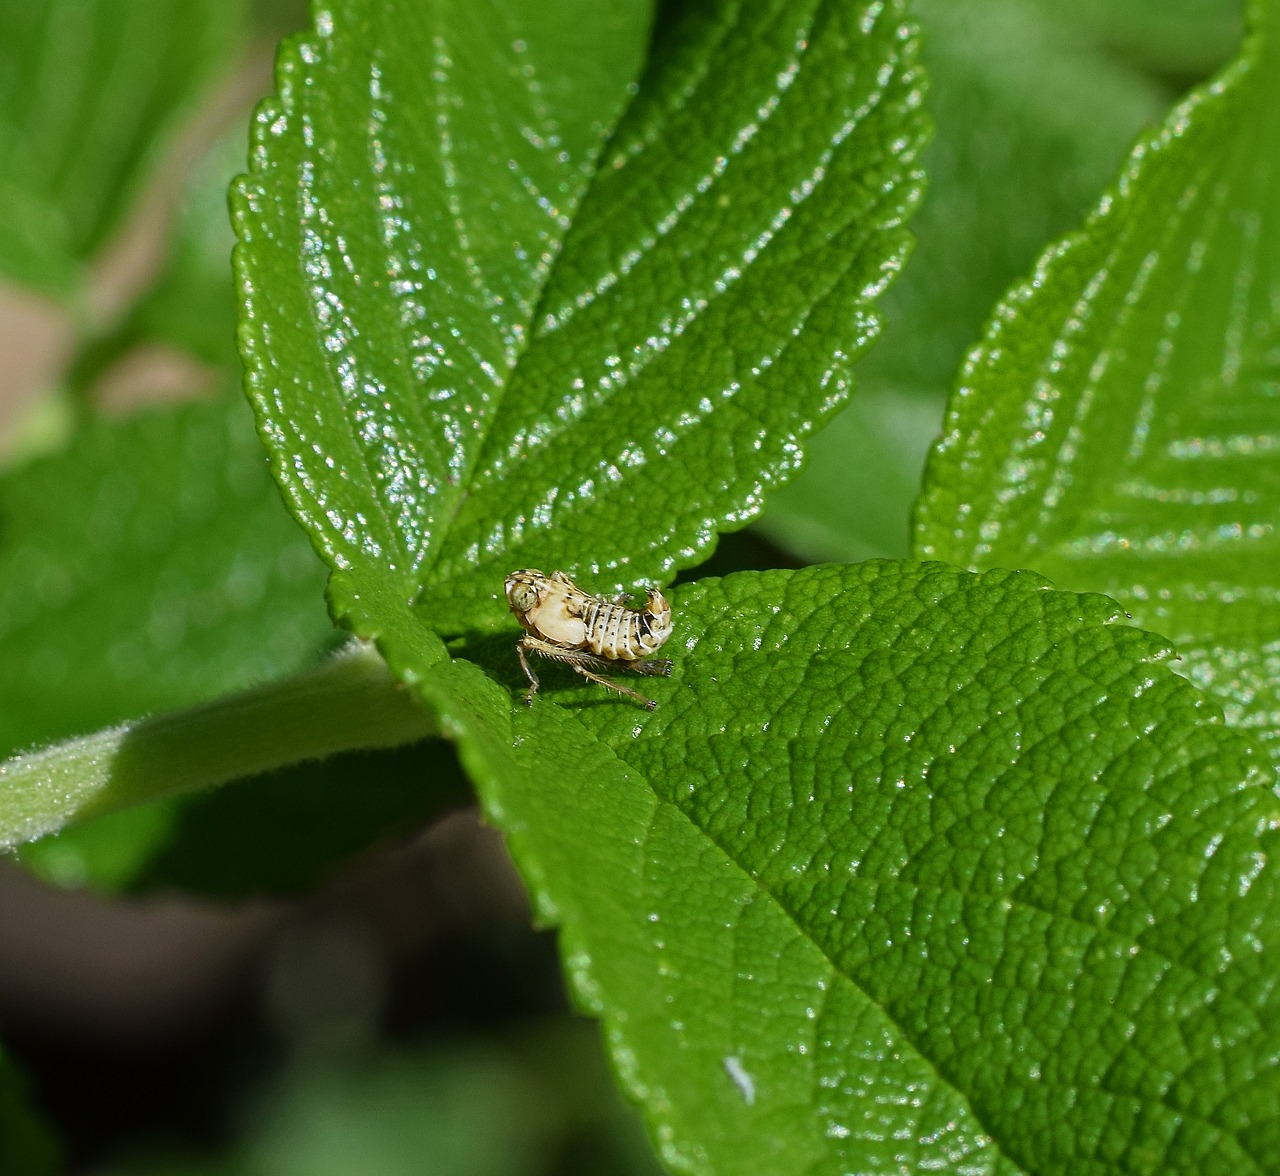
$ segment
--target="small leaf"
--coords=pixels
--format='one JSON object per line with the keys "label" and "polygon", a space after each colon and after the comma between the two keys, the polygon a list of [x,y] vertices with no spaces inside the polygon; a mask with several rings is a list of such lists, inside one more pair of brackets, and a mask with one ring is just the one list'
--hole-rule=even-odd
{"label": "small leaf", "polygon": [[[664,1160],[673,1171],[704,1173],[912,1170],[1199,1170],[1207,1162],[1249,1170],[1268,1167],[1280,1090],[1275,974],[1280,903],[1272,857],[1280,813],[1268,760],[1167,666],[1165,641],[1128,626],[1105,598],[1054,592],[1029,573],[966,574],[941,566],[886,563],[733,576],[679,592],[672,680],[645,682],[661,704],[651,714],[566,674],[512,720],[502,692],[467,663],[443,661],[401,604],[399,622],[384,617],[383,642],[421,664],[418,695],[449,719],[492,819],[504,829],[543,919],[561,926],[567,967],[583,1007],[602,1017],[624,1085],[646,1107]],[[511,641],[493,637],[470,647],[519,690]],[[352,584],[347,589],[373,609],[393,606]]]}
{"label": "small leaf", "polygon": [[612,26],[595,5],[490,3],[479,10],[496,33],[482,38],[473,9],[432,10],[346,0],[318,21],[318,34],[282,57],[280,101],[261,110],[252,170],[238,197],[239,269],[247,313],[241,337],[251,389],[280,483],[332,568],[376,567],[408,596],[420,588],[423,620],[443,632],[501,624],[500,577],[521,564],[590,569],[604,582],[664,577],[708,551],[718,529],[739,526],[759,510],[762,492],[796,468],[802,436],[847,395],[850,365],[877,327],[870,306],[907,251],[902,221],[917,199],[920,178],[909,170],[923,135],[915,37],[902,3],[833,5],[762,0],[667,9],[637,93],[596,168],[596,156],[636,67],[644,25],[637,5],[610,9]]}
{"label": "small leaf", "polygon": [[1280,616],[1273,604],[1280,582],[1280,470],[1275,439],[1280,432],[1280,214],[1280,3],[1261,0],[1251,8],[1254,29],[1238,62],[1175,109],[1157,133],[1137,146],[1121,177],[1083,229],[1046,253],[1032,278],[1007,296],[961,374],[918,510],[917,550],[971,566],[1033,566],[1064,587],[1102,590],[1122,603],[1138,623],[1172,637],[1185,661],[1183,672],[1222,698],[1231,719],[1257,728],[1280,750]]}
{"label": "small leaf", "polygon": [[238,38],[244,6],[236,0],[25,0],[0,6],[0,45],[4,46],[0,77],[0,201],[6,212],[0,223],[0,274],[61,297],[71,293],[83,265],[116,227],[173,123],[224,69]]}

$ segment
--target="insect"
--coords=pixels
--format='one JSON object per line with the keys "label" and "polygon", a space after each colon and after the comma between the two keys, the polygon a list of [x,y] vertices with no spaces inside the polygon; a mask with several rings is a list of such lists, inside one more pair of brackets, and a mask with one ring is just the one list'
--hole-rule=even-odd
{"label": "insect", "polygon": [[540,684],[525,655],[531,653],[566,664],[587,679],[654,709],[657,703],[627,686],[602,676],[603,671],[619,669],[650,676],[670,676],[672,660],[652,657],[672,632],[671,606],[658,588],[649,587],[643,607],[627,607],[624,596],[610,600],[584,592],[559,570],[549,576],[536,569],[521,569],[506,576],[505,591],[510,609],[525,631],[517,646],[520,663],[530,685],[524,701],[530,706]]}

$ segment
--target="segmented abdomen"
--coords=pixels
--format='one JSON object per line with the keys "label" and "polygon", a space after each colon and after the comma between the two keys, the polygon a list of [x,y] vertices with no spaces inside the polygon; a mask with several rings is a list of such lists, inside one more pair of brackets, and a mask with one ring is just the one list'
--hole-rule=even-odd
{"label": "segmented abdomen", "polygon": [[669,608],[658,616],[646,610],[637,610],[619,604],[594,599],[584,616],[587,647],[597,656],[611,660],[636,661],[647,657],[658,649],[671,633],[671,624]]}

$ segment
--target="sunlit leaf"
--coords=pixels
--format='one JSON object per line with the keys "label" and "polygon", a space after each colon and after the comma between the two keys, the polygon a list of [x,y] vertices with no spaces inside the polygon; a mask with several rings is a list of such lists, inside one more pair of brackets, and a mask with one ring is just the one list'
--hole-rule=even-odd
{"label": "sunlit leaf", "polygon": [[1268,759],[1173,672],[1165,640],[1131,627],[1105,598],[1055,592],[1027,573],[964,574],[940,565],[868,564],[705,580],[678,593],[673,678],[645,683],[660,705],[652,713],[552,669],[533,708],[507,711],[523,687],[509,637],[472,642],[466,652],[492,668],[505,690],[465,661],[447,662],[406,609],[362,584],[349,589],[382,623],[381,641],[453,735],[547,922],[559,925],[568,970],[581,1005],[604,1020],[623,1084],[647,1109],[660,1152],[673,1172],[966,1171],[1199,1170],[1206,1163],[1265,1169],[1280,1102],[1274,955],[1280,950],[1280,896],[1270,862],[1280,812]]}
{"label": "sunlit leaf", "polygon": [[1171,636],[1183,657],[1182,671],[1220,696],[1232,720],[1255,727],[1280,748],[1280,530],[1280,460],[1280,313],[1280,3],[1264,0],[1252,6],[1254,29],[1238,62],[1174,110],[1155,136],[1139,144],[1117,183],[1082,230],[1046,253],[1032,278],[1009,293],[962,373],[919,507],[918,551],[972,566],[1032,566],[1065,587],[1100,590],[1122,602],[1138,623]]}
{"label": "sunlit leaf", "polygon": [[761,0],[666,10],[636,94],[597,164],[597,155],[640,62],[643,10],[564,2],[533,7],[498,2],[448,11],[349,0],[322,14],[317,34],[283,56],[279,100],[260,111],[253,167],[238,198],[239,268],[247,313],[241,338],[258,414],[285,494],[333,568],[374,567],[420,599],[423,622],[444,631],[497,624],[505,612],[496,592],[511,567],[543,564],[593,570],[608,583],[660,577],[708,552],[718,529],[738,527],[759,510],[763,491],[796,468],[800,439],[847,395],[850,363],[876,330],[871,302],[898,268],[908,243],[902,223],[920,184],[911,167],[923,134],[915,37],[901,3],[832,5]]}

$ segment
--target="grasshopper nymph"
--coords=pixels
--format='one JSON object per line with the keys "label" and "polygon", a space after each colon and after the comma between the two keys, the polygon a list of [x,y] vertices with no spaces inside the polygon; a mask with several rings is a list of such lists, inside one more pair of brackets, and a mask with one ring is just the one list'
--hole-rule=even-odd
{"label": "grasshopper nymph", "polygon": [[645,602],[639,609],[626,606],[624,597],[608,600],[581,590],[560,570],[548,576],[536,569],[525,569],[512,572],[505,580],[505,592],[511,610],[525,631],[517,646],[519,661],[530,684],[525,700],[529,706],[540,685],[525,656],[530,653],[564,663],[589,680],[643,703],[651,711],[657,704],[637,691],[602,676],[600,671],[623,670],[650,676],[670,676],[672,660],[652,657],[672,632],[671,606],[658,588],[649,588]]}

